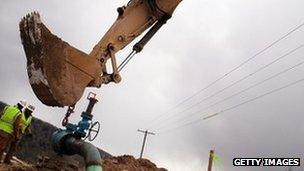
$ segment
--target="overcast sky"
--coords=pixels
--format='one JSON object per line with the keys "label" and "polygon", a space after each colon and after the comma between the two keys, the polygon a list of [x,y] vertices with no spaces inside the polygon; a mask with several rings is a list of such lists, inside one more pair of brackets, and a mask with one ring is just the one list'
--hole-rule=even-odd
{"label": "overcast sky", "polygon": [[[195,120],[230,107],[300,79],[304,77],[304,64],[292,70],[222,103],[191,117],[187,117],[194,112],[216,102],[290,67],[304,60],[304,47],[249,78],[191,109],[181,113],[186,108],[213,94],[237,80],[251,73],[289,51],[304,43],[304,27],[300,29],[270,49],[183,105],[167,113],[169,117],[164,117],[151,123],[152,120],[232,69],[304,21],[304,0],[298,0],[188,0],[181,3],[171,19],[152,40],[139,55],[135,57],[121,74],[123,81],[119,84],[104,85],[99,89],[90,89],[98,94],[99,101],[94,110],[95,119],[102,123],[102,131],[93,144],[114,155],[130,154],[138,157],[143,135],[137,131],[138,128],[145,129],[149,126],[157,135],[148,137],[147,147],[144,156],[161,166],[174,171],[195,171],[206,170],[209,150],[215,148],[217,155],[223,160],[223,166],[217,166],[216,170],[235,171],[252,170],[279,171],[287,168],[236,168],[232,166],[232,159],[236,157],[302,157],[301,164],[304,165],[304,112],[304,83],[300,83],[221,114],[208,120],[170,131],[165,131],[179,126],[186,122]],[[22,16],[34,10],[40,12],[43,21],[53,33],[88,54],[117,17],[116,8],[128,2],[120,0],[115,1],[107,0],[73,0],[33,1],[2,0],[0,8],[0,54],[1,58],[0,69],[0,98],[7,103],[14,103],[23,98],[38,107],[34,115],[59,127],[66,109],[45,107],[35,96],[28,82],[25,56],[19,36],[18,24]],[[88,101],[83,98],[76,107],[78,112],[72,116],[72,121],[77,122]],[[131,51],[129,46],[116,56],[121,60]],[[177,122],[179,117],[187,119]],[[304,170],[302,166],[293,170]]]}

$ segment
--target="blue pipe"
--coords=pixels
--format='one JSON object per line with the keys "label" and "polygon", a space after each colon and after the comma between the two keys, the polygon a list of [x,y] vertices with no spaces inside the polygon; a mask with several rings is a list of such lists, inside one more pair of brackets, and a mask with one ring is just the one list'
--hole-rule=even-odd
{"label": "blue pipe", "polygon": [[68,123],[65,130],[59,129],[53,133],[52,138],[52,144],[55,151],[60,154],[71,155],[77,154],[83,157],[85,162],[86,167],[86,171],[102,171],[101,161],[101,157],[99,151],[96,147],[89,143],[82,140],[81,138],[84,138],[87,134],[88,129],[89,131],[91,120],[92,122],[93,115],[91,114],[94,106],[97,101],[94,96],[89,98],[89,104],[85,112],[82,112],[82,119],[77,125],[75,124]]}
{"label": "blue pipe", "polygon": [[58,130],[53,134],[52,139],[53,147],[56,152],[60,154],[71,155],[77,154],[83,157],[85,162],[86,167],[86,171],[102,171],[101,161],[101,157],[99,151],[96,147],[91,144],[80,139],[76,139],[72,134],[65,130]]}

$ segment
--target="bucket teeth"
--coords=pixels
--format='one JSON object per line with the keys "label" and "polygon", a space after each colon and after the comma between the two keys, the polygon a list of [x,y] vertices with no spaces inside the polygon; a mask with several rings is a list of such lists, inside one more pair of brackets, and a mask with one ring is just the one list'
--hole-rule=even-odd
{"label": "bucket teeth", "polygon": [[[90,73],[95,72],[96,68],[100,67],[99,63],[95,62],[96,60],[92,58],[88,55],[73,47],[56,36],[52,34],[46,26],[42,23],[38,12],[32,12],[21,19],[19,25],[21,41],[23,45],[27,61],[27,70],[30,84],[35,94],[41,102],[49,106],[68,106],[76,103],[81,97],[84,90],[92,80],[93,78],[85,72],[81,72],[83,67],[92,68]],[[74,63],[70,62],[74,60]]]}
{"label": "bucket teeth", "polygon": [[29,78],[29,81],[36,95],[39,99],[41,101],[45,104],[55,106],[59,105],[53,97],[50,89],[49,84],[46,78],[46,74],[43,68],[43,53],[41,31],[42,25],[39,14],[35,12],[32,12],[21,19],[19,25],[21,41],[23,45],[25,52],[27,60],[27,70]]}

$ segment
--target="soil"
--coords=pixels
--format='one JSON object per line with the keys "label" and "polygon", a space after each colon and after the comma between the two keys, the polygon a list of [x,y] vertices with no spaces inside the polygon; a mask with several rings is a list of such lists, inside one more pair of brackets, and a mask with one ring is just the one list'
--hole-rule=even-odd
{"label": "soil", "polygon": [[105,158],[102,160],[103,168],[106,171],[167,171],[167,170],[163,168],[159,168],[153,163],[147,159],[136,159],[132,156],[128,155],[124,155],[124,156],[113,157],[109,157]]}
{"label": "soil", "polygon": [[[54,155],[49,156],[38,156],[39,160],[34,164],[27,163],[18,159],[15,156],[10,165],[5,164],[1,163],[0,166],[0,171],[82,171],[86,169],[76,160],[71,159],[73,158],[68,158],[64,156]],[[146,159],[136,159],[132,156],[128,155],[113,157],[109,157],[102,159],[101,164],[102,162],[103,171],[168,171],[163,168],[159,168],[153,163]]]}

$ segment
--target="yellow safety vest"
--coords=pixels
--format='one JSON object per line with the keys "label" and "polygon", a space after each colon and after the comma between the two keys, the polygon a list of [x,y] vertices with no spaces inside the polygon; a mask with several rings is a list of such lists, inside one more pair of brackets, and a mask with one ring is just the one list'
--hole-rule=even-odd
{"label": "yellow safety vest", "polygon": [[25,117],[25,115],[26,114],[22,113],[22,118],[21,116],[22,124],[22,133],[24,134],[27,127],[30,126],[32,120],[32,116],[29,116],[27,120]]}
{"label": "yellow safety vest", "polygon": [[7,133],[12,134],[14,130],[13,125],[16,119],[21,113],[19,109],[15,106],[6,106],[3,111],[3,113],[0,119],[0,130],[1,130]]}

